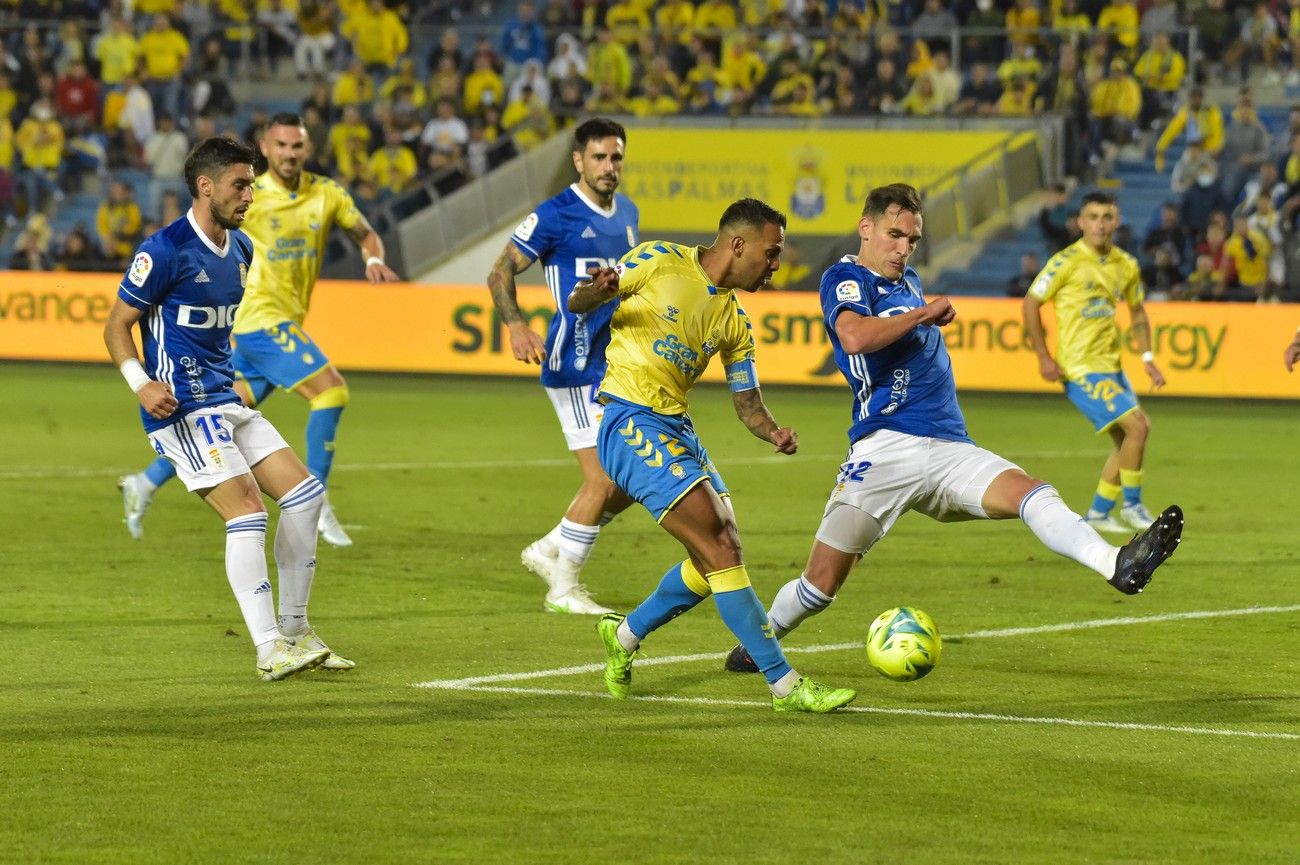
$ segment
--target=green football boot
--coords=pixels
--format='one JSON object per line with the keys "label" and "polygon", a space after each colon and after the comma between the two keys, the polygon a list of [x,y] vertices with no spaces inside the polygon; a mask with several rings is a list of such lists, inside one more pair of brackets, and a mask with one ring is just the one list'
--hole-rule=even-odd
{"label": "green football boot", "polygon": [[603,642],[607,656],[604,681],[609,692],[615,699],[628,699],[632,675],[632,665],[636,652],[628,652],[618,639],[617,630],[626,617],[612,612],[602,616],[598,621],[597,628]]}
{"label": "green football boot", "polygon": [[309,651],[324,650],[330,653],[320,665],[321,670],[342,671],[354,669],[356,665],[354,661],[345,658],[333,652],[328,645],[327,646],[311,626],[306,631],[286,638],[298,646]]}
{"label": "green football boot", "polygon": [[318,666],[329,656],[329,649],[308,650],[294,644],[286,638],[275,639],[272,653],[266,661],[257,665],[256,672],[258,677],[264,681],[277,681]]}
{"label": "green football boot", "polygon": [[791,692],[785,697],[773,696],[773,707],[776,712],[793,711],[816,713],[827,713],[847,705],[855,699],[857,693],[850,689],[842,688],[836,689],[816,682],[806,677],[801,677]]}

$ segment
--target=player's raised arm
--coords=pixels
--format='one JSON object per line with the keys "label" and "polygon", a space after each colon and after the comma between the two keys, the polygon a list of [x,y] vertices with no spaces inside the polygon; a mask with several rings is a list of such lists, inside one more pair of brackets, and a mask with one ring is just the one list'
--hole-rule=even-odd
{"label": "player's raised arm", "polygon": [[1144,368],[1152,382],[1153,388],[1158,389],[1163,386],[1166,382],[1162,372],[1154,362],[1154,355],[1152,351],[1151,334],[1149,320],[1143,304],[1139,303],[1130,307],[1131,319],[1131,329],[1142,357]]}
{"label": "player's raised arm", "polygon": [[385,264],[385,249],[382,239],[364,216],[360,216],[356,224],[346,232],[357,243],[365,257],[365,276],[372,284],[397,281],[401,278]]}
{"label": "player's raised arm", "polygon": [[581,314],[592,311],[617,296],[619,289],[619,272],[613,268],[602,268],[592,273],[591,277],[578,283],[569,297],[568,309],[572,312]]}
{"label": "player's raised arm", "polygon": [[518,304],[515,276],[528,269],[534,261],[521,252],[513,240],[509,240],[488,275],[487,281],[493,302],[502,320],[507,326],[513,354],[516,359],[523,362],[541,364],[546,360],[546,352],[544,343],[540,336],[530,328]]}
{"label": "player's raised arm", "polygon": [[772,443],[777,453],[793,454],[798,450],[798,435],[791,427],[779,427],[766,406],[761,393],[761,388],[756,387],[733,393],[733,403],[738,418],[757,438]]}
{"label": "player's raised arm", "polygon": [[135,392],[142,406],[154,419],[161,420],[167,418],[178,409],[178,402],[168,384],[149,378],[140,362],[131,330],[143,315],[143,311],[132,306],[117,298],[109,313],[103,332],[104,340],[113,363],[118,366],[128,384]]}
{"label": "player's raised arm", "polygon": [[1028,293],[1022,303],[1022,316],[1025,333],[1037,355],[1040,369],[1040,374],[1044,380],[1051,382],[1060,381],[1062,373],[1047,347],[1046,334],[1041,318],[1042,301]]}

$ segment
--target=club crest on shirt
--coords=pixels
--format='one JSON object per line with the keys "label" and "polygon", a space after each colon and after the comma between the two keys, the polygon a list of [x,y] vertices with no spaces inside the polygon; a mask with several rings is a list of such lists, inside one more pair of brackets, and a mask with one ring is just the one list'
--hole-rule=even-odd
{"label": "club crest on shirt", "polygon": [[247,269],[247,265],[241,261],[238,265],[241,289],[242,288],[246,287]]}
{"label": "club crest on shirt", "polygon": [[131,283],[138,287],[142,287],[147,279],[153,267],[153,261],[149,253],[142,251],[137,254],[132,263],[128,273],[128,278]]}
{"label": "club crest on shirt", "polygon": [[837,301],[861,301],[862,297],[861,292],[861,288],[857,282],[853,280],[845,280],[838,284],[835,290]]}

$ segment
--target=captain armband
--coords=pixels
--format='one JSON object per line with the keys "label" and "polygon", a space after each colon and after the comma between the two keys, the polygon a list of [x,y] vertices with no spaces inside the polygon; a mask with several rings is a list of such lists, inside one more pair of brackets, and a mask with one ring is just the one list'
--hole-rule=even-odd
{"label": "captain armband", "polygon": [[728,386],[732,392],[740,392],[758,388],[759,384],[753,359],[747,359],[738,362],[726,365],[725,369]]}

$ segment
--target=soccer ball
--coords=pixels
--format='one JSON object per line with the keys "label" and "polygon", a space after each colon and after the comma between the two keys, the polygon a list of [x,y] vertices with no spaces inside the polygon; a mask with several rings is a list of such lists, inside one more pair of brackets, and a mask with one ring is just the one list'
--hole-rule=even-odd
{"label": "soccer ball", "polygon": [[939,631],[931,618],[923,611],[910,607],[897,607],[880,614],[870,626],[866,647],[869,661],[879,674],[895,681],[912,681],[926,676],[940,660],[941,642]]}

